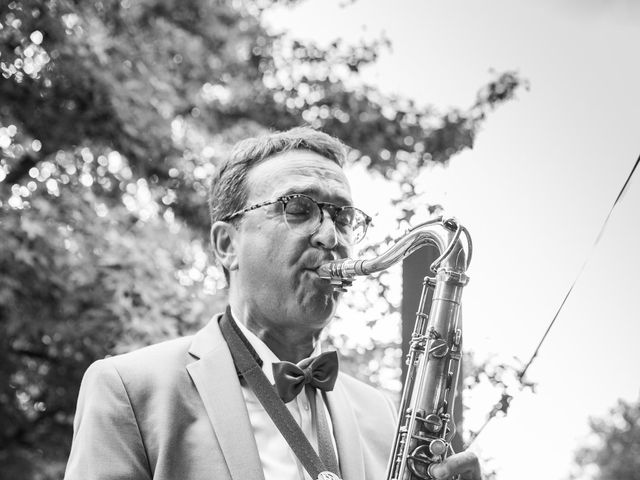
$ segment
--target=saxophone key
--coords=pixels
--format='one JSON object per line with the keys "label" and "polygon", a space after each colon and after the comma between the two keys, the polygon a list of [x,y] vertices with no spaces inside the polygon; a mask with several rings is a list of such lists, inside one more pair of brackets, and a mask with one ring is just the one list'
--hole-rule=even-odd
{"label": "saxophone key", "polygon": [[443,422],[439,415],[435,414],[428,414],[424,420],[423,423],[426,429],[433,433],[439,432],[442,428]]}

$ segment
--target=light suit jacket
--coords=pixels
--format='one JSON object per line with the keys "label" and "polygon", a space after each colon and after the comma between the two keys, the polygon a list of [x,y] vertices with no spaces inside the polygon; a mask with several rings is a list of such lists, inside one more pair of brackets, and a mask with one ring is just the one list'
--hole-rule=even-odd
{"label": "light suit jacket", "polygon": [[[74,424],[74,438],[64,480],[120,479],[203,480],[264,480],[262,468],[240,384],[228,347],[219,329],[218,318],[214,319],[195,335],[157,344],[134,352],[97,361],[87,371],[82,381]],[[389,401],[377,390],[341,372],[332,392],[328,392],[327,401],[333,425],[343,480],[377,480],[383,478],[395,430],[395,412]]]}

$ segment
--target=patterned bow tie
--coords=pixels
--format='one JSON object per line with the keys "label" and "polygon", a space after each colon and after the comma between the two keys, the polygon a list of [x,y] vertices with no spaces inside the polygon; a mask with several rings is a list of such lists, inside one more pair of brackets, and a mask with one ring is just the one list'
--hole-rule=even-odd
{"label": "patterned bow tie", "polygon": [[287,403],[294,399],[307,384],[324,391],[329,391],[333,390],[337,378],[338,370],[338,357],[335,351],[323,353],[316,357],[304,359],[297,364],[285,361],[272,364],[274,378],[277,392],[284,402]]}

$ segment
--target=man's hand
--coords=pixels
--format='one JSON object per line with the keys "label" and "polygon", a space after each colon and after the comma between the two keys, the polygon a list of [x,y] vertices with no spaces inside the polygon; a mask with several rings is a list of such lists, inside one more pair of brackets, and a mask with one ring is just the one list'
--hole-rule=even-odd
{"label": "man's hand", "polygon": [[[479,462],[477,456],[472,452],[467,451],[452,455],[439,464],[435,464],[430,470],[431,475],[438,480],[443,480],[455,478],[460,478],[463,480],[482,480],[482,476]],[[461,477],[456,477],[458,475]]]}

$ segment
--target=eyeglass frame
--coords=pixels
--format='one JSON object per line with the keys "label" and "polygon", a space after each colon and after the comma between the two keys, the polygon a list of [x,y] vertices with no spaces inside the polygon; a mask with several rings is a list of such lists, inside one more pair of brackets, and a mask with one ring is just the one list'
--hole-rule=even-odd
{"label": "eyeglass frame", "polygon": [[[324,218],[323,212],[327,211],[331,220],[335,224],[335,219],[340,212],[347,208],[353,209],[361,213],[364,217],[364,232],[361,239],[351,245],[355,245],[361,241],[366,235],[368,228],[373,218],[359,208],[349,205],[341,206],[328,202],[320,202],[308,195],[300,193],[283,195],[273,200],[263,202],[246,207],[222,218],[221,220],[227,222],[240,215],[257,209],[277,203],[281,203],[283,207],[282,215],[286,215],[285,209],[287,204],[291,199],[303,197],[308,199],[317,205],[320,211],[320,221],[316,229],[309,233],[311,235],[315,234],[321,226]],[[285,218],[285,222],[290,230],[294,231],[289,225]],[[333,212],[329,209],[325,210],[325,207],[329,207]]]}

